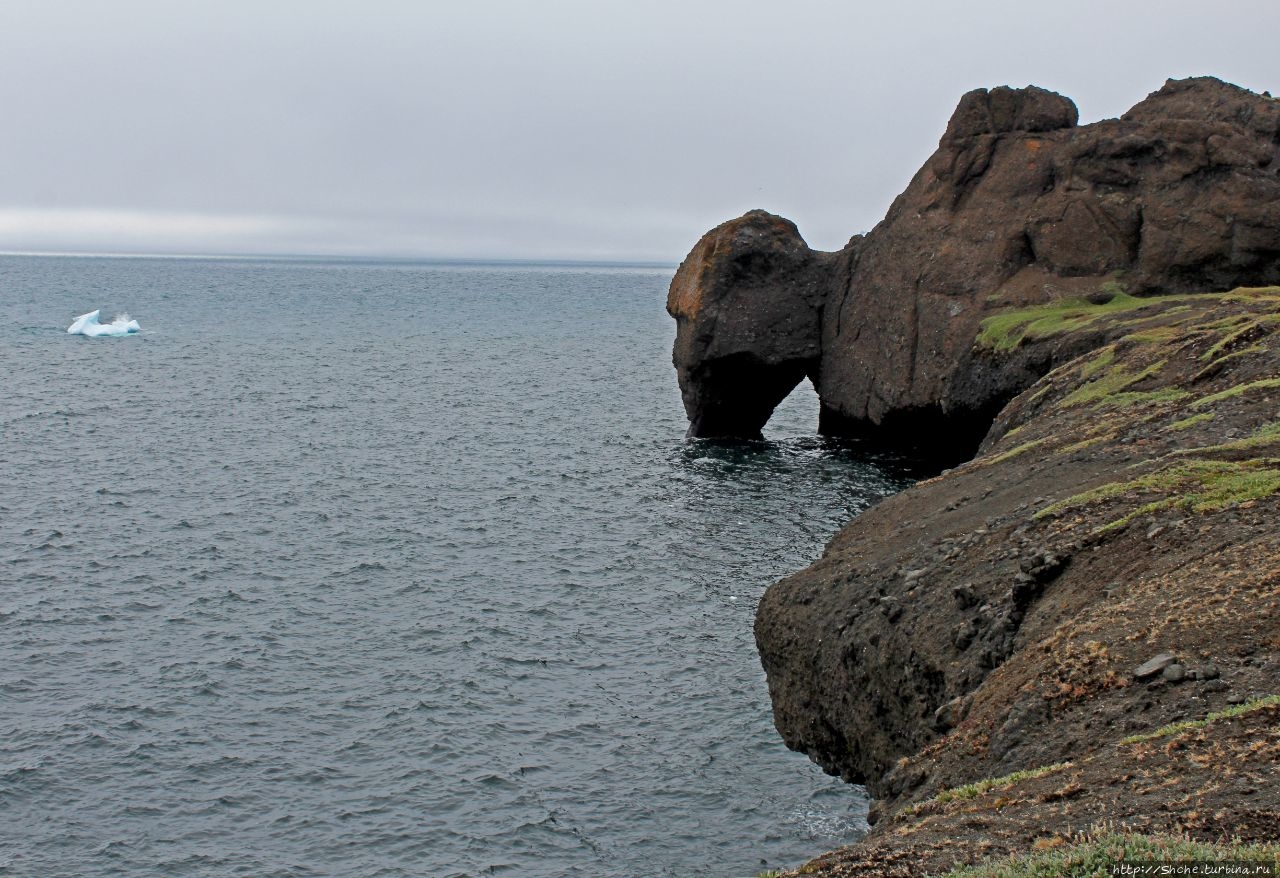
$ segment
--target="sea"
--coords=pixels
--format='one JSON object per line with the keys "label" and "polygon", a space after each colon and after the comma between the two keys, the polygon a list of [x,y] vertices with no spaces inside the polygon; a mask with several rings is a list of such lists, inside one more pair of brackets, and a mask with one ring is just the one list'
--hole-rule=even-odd
{"label": "sea", "polygon": [[[908,465],[815,435],[818,402],[807,383],[782,405],[759,443],[689,441],[670,353],[675,327],[663,308],[673,268],[287,259],[71,257],[0,255],[0,560],[0,876],[58,876],[754,876],[858,839],[866,831],[864,790],[829,777],[779,740],[752,635],[753,613],[766,586],[814,560],[842,522],[912,481]],[[93,310],[136,318],[142,331],[119,339],[68,335],[73,318]]]}

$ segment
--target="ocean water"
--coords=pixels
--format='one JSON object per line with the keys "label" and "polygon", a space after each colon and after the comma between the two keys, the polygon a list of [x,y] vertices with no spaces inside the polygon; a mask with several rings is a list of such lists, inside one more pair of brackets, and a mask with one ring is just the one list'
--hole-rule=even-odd
{"label": "ocean water", "polygon": [[[304,261],[17,257],[0,257],[0,648],[0,874],[20,876],[741,876],[796,862],[864,832],[865,797],[784,748],[775,732],[750,628],[757,600],[770,581],[810,562],[842,521],[908,482],[902,470],[813,436],[817,402],[807,387],[782,406],[763,442],[732,447],[688,440],[669,354],[674,328],[662,309],[670,270]],[[143,331],[126,339],[67,336],[71,319],[95,308],[136,318]]]}

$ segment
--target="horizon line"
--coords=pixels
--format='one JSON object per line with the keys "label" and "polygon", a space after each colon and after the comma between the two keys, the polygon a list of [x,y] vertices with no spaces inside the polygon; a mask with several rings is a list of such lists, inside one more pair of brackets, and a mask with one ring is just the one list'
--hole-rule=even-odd
{"label": "horizon line", "polygon": [[171,253],[157,252],[50,250],[0,250],[0,257],[145,259],[252,261],[313,261],[387,263],[464,266],[469,265],[546,266],[676,269],[680,261],[629,259],[600,259],[549,257],[481,257],[301,253]]}

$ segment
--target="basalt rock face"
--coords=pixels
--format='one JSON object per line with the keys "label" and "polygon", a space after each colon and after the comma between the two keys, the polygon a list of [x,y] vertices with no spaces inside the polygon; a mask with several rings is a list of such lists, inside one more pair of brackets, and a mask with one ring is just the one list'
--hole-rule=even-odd
{"label": "basalt rock face", "polygon": [[[1082,305],[1038,338],[1017,340],[1019,348],[1050,343],[1094,348],[1048,372],[1002,410],[976,458],[861,513],[835,537],[815,564],[771,586],[759,604],[755,632],[779,730],[789,745],[876,796],[869,839],[790,873],[838,878],[944,874],[958,864],[1028,852],[1032,842],[1066,845],[1081,828],[1101,823],[1151,833],[1274,841],[1280,828],[1279,704],[1241,721],[1220,719],[1198,731],[1195,722],[1280,690],[1280,534],[1280,431],[1275,394],[1280,385],[1280,286]],[[950,799],[939,793],[983,780],[992,782]],[[1056,313],[1052,305],[1019,313],[1026,321]],[[1040,783],[1009,775],[1045,772]]]}
{"label": "basalt rock face", "polygon": [[816,372],[820,355],[821,317],[834,257],[810,250],[793,223],[762,211],[753,211],[706,234],[682,264],[672,281],[666,309],[678,321],[674,359],[692,436],[755,438],[776,407],[800,381]]}
{"label": "basalt rock face", "polygon": [[1090,294],[1111,281],[1136,294],[1220,289],[1280,282],[1280,102],[1210,78],[1171,81],[1120,118],[1078,127],[1076,108],[1066,97],[1037,88],[980,90],[964,95],[936,150],[876,228],[835,255],[811,252],[789,222],[756,211],[711,231],[694,249],[673,280],[668,308],[680,325],[674,356],[694,436],[755,436],[775,405],[805,373],[814,380],[822,405],[820,429],[829,434],[880,433],[898,439],[948,434],[961,457],[971,454],[996,411],[1016,393],[1075,351],[1021,350],[1007,354],[975,350],[973,343],[983,319],[1001,310]]}
{"label": "basalt rock face", "polygon": [[[1274,402],[1280,364],[1280,102],[1209,78],[1169,82],[1121,118],[1079,127],[1071,101],[1040,89],[996,89],[965,94],[934,153],[877,227],[833,255],[813,252],[787,221],[757,211],[708,233],[677,272],[667,307],[679,322],[675,356],[693,435],[755,436],[778,400],[807,374],[818,389],[824,433],[945,438],[956,457],[979,456],[865,511],[839,533],[814,565],[770,587],[760,602],[754,629],[780,734],[829,772],[868,786],[879,822],[863,852],[815,873],[835,876],[941,873],[986,851],[1011,852],[1049,831],[1063,835],[1097,819],[1210,837],[1265,835],[1280,826],[1280,797],[1246,803],[1280,767],[1273,731],[1239,727],[1223,751],[1258,761],[1239,781],[1215,771],[1212,735],[1194,760],[1117,751],[1126,736],[1205,715],[1280,686],[1280,652],[1275,636],[1280,584],[1280,430]],[[937,796],[944,789],[1042,766],[1064,774],[1030,795],[1001,792],[983,815]],[[917,841],[920,857],[897,872],[874,865]],[[1001,825],[1004,805],[1026,807],[1023,822]],[[1163,652],[1177,659],[1154,675],[1144,669]]]}

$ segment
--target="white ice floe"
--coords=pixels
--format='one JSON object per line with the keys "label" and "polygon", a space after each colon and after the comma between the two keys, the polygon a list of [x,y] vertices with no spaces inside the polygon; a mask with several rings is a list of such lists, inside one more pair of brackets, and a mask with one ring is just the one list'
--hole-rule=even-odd
{"label": "white ice floe", "polygon": [[67,334],[79,334],[91,337],[106,336],[124,336],[141,331],[137,321],[129,318],[127,314],[118,315],[108,324],[100,324],[99,319],[100,310],[96,310],[78,317],[67,329]]}

